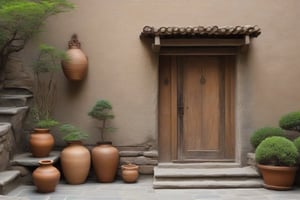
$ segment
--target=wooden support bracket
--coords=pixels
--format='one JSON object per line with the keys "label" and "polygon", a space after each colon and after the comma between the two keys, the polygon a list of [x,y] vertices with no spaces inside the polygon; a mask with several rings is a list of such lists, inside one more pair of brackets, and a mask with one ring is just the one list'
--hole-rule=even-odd
{"label": "wooden support bracket", "polygon": [[160,42],[160,37],[159,36],[155,36],[154,39],[154,43],[152,44],[152,48],[154,52],[159,52],[160,50],[161,43]]}

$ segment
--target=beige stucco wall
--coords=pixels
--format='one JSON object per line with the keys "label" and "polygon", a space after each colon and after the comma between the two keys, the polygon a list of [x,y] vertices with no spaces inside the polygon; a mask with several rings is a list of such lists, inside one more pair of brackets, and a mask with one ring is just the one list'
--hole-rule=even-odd
{"label": "beige stucco wall", "polygon": [[233,25],[243,25],[247,24],[258,25],[262,28],[262,34],[257,38],[252,40],[251,47],[248,55],[239,58],[237,74],[237,126],[238,142],[242,147],[242,152],[249,151],[248,139],[249,135],[254,129],[267,125],[276,125],[279,118],[282,114],[299,109],[300,99],[300,86],[298,79],[300,72],[300,28],[298,21],[300,17],[300,0],[294,0],[184,0],[78,0],[72,0],[77,6],[76,10],[69,13],[53,17],[46,24],[45,31],[28,46],[25,56],[27,60],[34,55],[33,49],[38,43],[43,42],[65,49],[71,34],[77,33],[82,44],[82,48],[89,59],[89,73],[84,82],[76,84],[70,84],[61,73],[59,80],[59,102],[56,112],[57,118],[63,122],[68,122],[78,126],[90,133],[89,143],[94,143],[97,137],[97,131],[94,121],[86,115],[97,99],[106,99],[111,101],[114,107],[115,118],[114,125],[119,130],[109,135],[116,145],[130,145],[142,143],[157,136],[157,99],[158,65],[157,56],[152,53],[149,47],[139,39],[139,35],[144,25],[162,26]]}

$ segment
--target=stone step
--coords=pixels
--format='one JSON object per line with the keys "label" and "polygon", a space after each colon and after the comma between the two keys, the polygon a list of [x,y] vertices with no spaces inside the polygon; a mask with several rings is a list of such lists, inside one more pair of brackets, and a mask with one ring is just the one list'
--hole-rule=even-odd
{"label": "stone step", "polygon": [[153,187],[156,188],[220,188],[245,188],[262,187],[262,182],[259,174],[254,168],[250,167],[219,168],[165,168],[158,165],[154,170],[154,180]]}
{"label": "stone step", "polygon": [[11,165],[17,165],[29,167],[35,166],[39,166],[39,160],[53,160],[53,163],[55,163],[59,160],[60,156],[60,151],[52,151],[48,157],[39,158],[33,157],[31,153],[28,153],[30,152],[15,155],[13,159],[11,161]]}
{"label": "stone step", "polygon": [[25,110],[25,112],[28,108],[28,106],[23,106],[19,107],[0,107],[0,114],[3,115],[14,115],[20,112]]}
{"label": "stone step", "polygon": [[0,107],[15,107],[26,106],[27,102],[27,99],[32,98],[32,95],[17,95],[3,94],[5,95],[0,95]]}
{"label": "stone step", "polygon": [[11,124],[6,122],[0,122],[0,137],[7,134],[11,127]]}
{"label": "stone step", "polygon": [[159,163],[158,166],[160,168],[172,168],[179,169],[192,168],[201,169],[206,168],[204,169],[211,168],[229,168],[240,167],[240,164],[231,162],[226,163],[222,162],[212,162],[194,163],[173,163],[168,162],[164,163]]}
{"label": "stone step", "polygon": [[158,189],[185,189],[206,188],[256,188],[262,187],[263,183],[264,182],[260,179],[250,179],[246,180],[193,180],[177,181],[171,180],[173,181],[160,181],[154,180],[153,184],[153,188]]}
{"label": "stone step", "polygon": [[20,171],[16,170],[7,170],[9,171],[4,171],[0,172],[0,194],[6,194],[10,191],[17,187],[20,183]]}
{"label": "stone step", "polygon": [[252,167],[232,168],[209,168],[205,169],[185,168],[176,169],[170,168],[160,168],[159,166],[154,168],[154,175],[156,179],[161,178],[169,178],[173,179],[188,178],[206,178],[204,179],[211,178],[228,178],[228,177],[232,178],[237,177],[235,178],[248,177],[260,177],[259,173],[254,169]]}

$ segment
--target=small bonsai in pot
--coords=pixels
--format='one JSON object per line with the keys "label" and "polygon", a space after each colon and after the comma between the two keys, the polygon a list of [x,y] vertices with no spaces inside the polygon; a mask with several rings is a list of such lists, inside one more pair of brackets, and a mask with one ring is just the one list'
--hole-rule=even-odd
{"label": "small bonsai in pot", "polygon": [[90,116],[96,119],[100,122],[99,131],[100,129],[100,138],[101,142],[96,143],[99,144],[92,149],[92,157],[93,167],[95,171],[96,176],[99,182],[103,182],[107,183],[109,182],[113,182],[117,173],[118,166],[119,160],[119,153],[118,149],[112,146],[112,142],[108,142],[104,140],[104,133],[106,132],[116,130],[113,128],[107,126],[108,121],[114,118],[114,116],[112,113],[112,105],[106,100],[98,100],[92,109],[88,114]]}
{"label": "small bonsai in pot", "polygon": [[112,113],[112,106],[110,102],[106,100],[98,100],[92,109],[92,110],[87,114],[93,118],[98,120],[99,122],[99,127],[98,127],[100,131],[100,140],[101,142],[105,142],[104,135],[104,133],[109,132],[111,132],[115,130],[115,128],[111,127],[107,127],[108,121],[114,118],[114,116]]}
{"label": "small bonsai in pot", "polygon": [[286,130],[286,134],[289,139],[293,140],[298,137],[300,136],[300,111],[296,111],[298,112],[291,112],[286,114],[281,117],[279,121],[279,125],[282,129]]}
{"label": "small bonsai in pot", "polygon": [[264,186],[269,189],[284,190],[291,189],[293,184],[297,168],[296,165],[299,154],[297,149],[293,142],[292,142],[286,138],[277,136],[273,136],[267,138],[260,143],[256,149],[255,155],[258,166],[262,174],[264,181]]}
{"label": "small bonsai in pot", "polygon": [[285,136],[284,132],[281,128],[273,127],[264,127],[262,128],[261,128],[252,133],[250,140],[251,143],[254,148],[258,148],[257,147],[262,141],[268,137],[275,136],[280,136],[284,137]]}
{"label": "small bonsai in pot", "polygon": [[88,175],[90,168],[91,159],[90,152],[84,145],[83,147],[82,140],[85,140],[89,136],[78,128],[70,124],[65,124],[60,126],[59,130],[63,133],[64,137],[63,138],[69,145],[62,150],[60,159],[61,159],[62,170],[66,181],[70,184],[80,184],[84,183]]}

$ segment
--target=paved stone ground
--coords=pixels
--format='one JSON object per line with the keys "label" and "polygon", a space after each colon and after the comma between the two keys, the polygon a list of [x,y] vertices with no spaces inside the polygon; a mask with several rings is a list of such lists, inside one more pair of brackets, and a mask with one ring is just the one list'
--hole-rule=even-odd
{"label": "paved stone ground", "polygon": [[35,186],[29,185],[23,185],[10,192],[7,196],[0,196],[0,200],[19,200],[23,199],[32,200],[104,200],[300,200],[300,188],[295,188],[294,190],[286,191],[279,191],[267,190],[262,188],[254,189],[179,189],[175,190],[169,189],[158,189],[154,190],[152,187],[152,182],[153,180],[151,176],[144,176],[139,179],[138,183],[132,184],[126,184],[119,180],[109,184],[97,183],[93,181],[88,181],[87,183],[80,185],[69,185],[62,182],[57,187],[55,192],[46,194],[40,194],[35,191]]}

